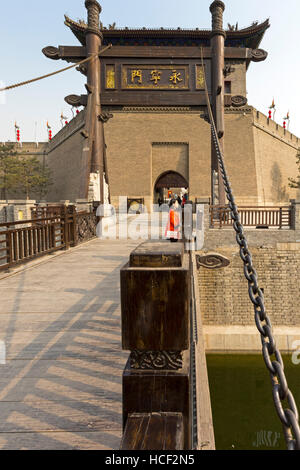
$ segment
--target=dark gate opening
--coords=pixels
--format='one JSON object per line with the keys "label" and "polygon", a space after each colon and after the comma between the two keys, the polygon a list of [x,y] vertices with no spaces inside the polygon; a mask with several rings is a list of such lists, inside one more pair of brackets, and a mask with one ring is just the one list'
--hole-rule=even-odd
{"label": "dark gate opening", "polygon": [[154,204],[168,204],[171,198],[175,196],[182,198],[185,193],[188,200],[188,183],[186,179],[180,174],[174,171],[169,171],[162,174],[157,180],[154,187]]}

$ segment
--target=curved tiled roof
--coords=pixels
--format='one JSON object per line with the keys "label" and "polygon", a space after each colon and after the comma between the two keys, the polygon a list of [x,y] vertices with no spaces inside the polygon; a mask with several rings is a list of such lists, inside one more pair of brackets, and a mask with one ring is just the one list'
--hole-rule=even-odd
{"label": "curved tiled roof", "polygon": [[[124,45],[172,45],[172,43],[180,45],[194,45],[194,43],[208,43],[211,35],[211,30],[199,29],[183,29],[179,28],[175,29],[163,28],[158,29],[144,28],[134,29],[128,28],[116,29],[109,29],[103,28],[102,31],[104,44],[108,43]],[[262,23],[253,25],[243,29],[231,31],[226,31],[226,41],[225,45],[229,46],[242,47],[258,48],[265,32],[270,26],[268,19]],[[83,22],[76,22],[65,15],[65,23],[72,31],[82,45],[86,44],[85,35],[87,24]]]}

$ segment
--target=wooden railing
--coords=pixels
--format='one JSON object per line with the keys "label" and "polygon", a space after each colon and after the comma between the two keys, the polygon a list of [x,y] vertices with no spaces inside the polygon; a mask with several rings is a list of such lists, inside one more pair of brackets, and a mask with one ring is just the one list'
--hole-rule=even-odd
{"label": "wooden railing", "polygon": [[94,212],[81,212],[77,213],[75,206],[63,206],[59,214],[51,217],[35,218],[29,220],[4,223],[0,223],[0,270],[4,270],[37,257],[43,255],[62,249],[69,249],[70,247],[91,239],[96,236],[96,231],[97,219]]}
{"label": "wooden railing", "polygon": [[[270,227],[282,229],[283,228],[291,228],[292,223],[291,219],[292,211],[290,206],[265,207],[261,207],[239,206],[239,212],[242,225],[248,227],[266,228]],[[211,228],[220,228],[228,226],[232,226],[233,222],[230,209],[228,206],[210,206],[210,224]]]}

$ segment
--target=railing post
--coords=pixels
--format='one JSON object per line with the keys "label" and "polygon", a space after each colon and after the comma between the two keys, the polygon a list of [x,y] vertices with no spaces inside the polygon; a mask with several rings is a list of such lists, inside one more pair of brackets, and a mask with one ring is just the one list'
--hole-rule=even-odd
{"label": "railing post", "polygon": [[65,250],[69,250],[70,249],[70,245],[69,226],[69,221],[68,206],[64,205],[62,211],[63,228],[64,240]]}
{"label": "railing post", "polygon": [[[121,270],[122,347],[125,351],[130,349],[131,353],[123,374],[123,420],[124,432],[121,446],[123,450],[136,449],[136,438],[131,433],[131,425],[147,421],[149,425],[147,433],[148,450],[162,450],[157,441],[158,432],[166,433],[168,423],[173,422],[173,432],[166,450],[191,449],[191,419],[190,356],[188,350],[190,346],[190,288],[189,255],[184,253],[184,244],[180,242],[172,244],[165,242],[145,242],[131,253],[129,262]],[[166,436],[162,436],[161,446]]]}
{"label": "railing post", "polygon": [[11,266],[13,262],[13,252],[12,239],[12,235],[10,231],[8,230],[6,233],[6,239],[7,257],[7,262],[9,266]]}
{"label": "railing post", "polygon": [[72,207],[71,205],[70,218],[70,234],[71,238],[70,242],[72,245],[73,246],[77,246],[78,242],[77,237],[77,212],[76,207],[74,204]]}
{"label": "railing post", "polygon": [[291,205],[291,229],[300,231],[300,200],[296,200],[292,199],[291,201],[290,199]]}
{"label": "railing post", "polygon": [[222,207],[220,207],[219,210],[219,222],[220,222],[219,227],[221,230],[222,226],[223,216],[224,212]]}
{"label": "railing post", "polygon": [[282,207],[280,207],[279,214],[279,229],[282,229],[283,220],[282,213]]}

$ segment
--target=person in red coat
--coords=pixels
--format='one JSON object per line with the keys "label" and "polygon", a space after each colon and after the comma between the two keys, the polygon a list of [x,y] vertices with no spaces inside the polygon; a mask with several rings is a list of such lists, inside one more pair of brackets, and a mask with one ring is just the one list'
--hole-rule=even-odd
{"label": "person in red coat", "polygon": [[170,207],[168,221],[165,234],[166,238],[170,240],[172,242],[176,242],[181,238],[180,227],[180,206],[177,199],[172,199],[170,202]]}

